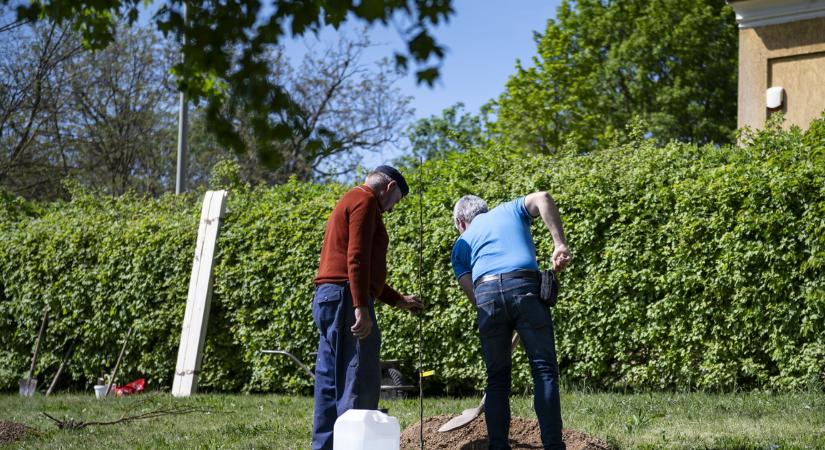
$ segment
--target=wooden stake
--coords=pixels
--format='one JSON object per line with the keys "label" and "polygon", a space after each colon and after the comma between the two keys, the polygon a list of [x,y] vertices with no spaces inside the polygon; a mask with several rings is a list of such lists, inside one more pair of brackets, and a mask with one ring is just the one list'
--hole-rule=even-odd
{"label": "wooden stake", "polygon": [[130,337],[132,333],[133,328],[131,326],[128,331],[121,350],[115,366],[111,377],[107,386],[106,395],[105,393],[104,397],[108,396],[112,386],[115,383],[117,374],[121,361],[123,357]]}
{"label": "wooden stake", "polygon": [[212,292],[212,272],[221,220],[224,216],[227,196],[227,191],[207,191],[204,197],[197,237],[195,253],[183,321],[177,360],[172,387],[172,395],[176,397],[187,397],[196,393],[205,342]]}

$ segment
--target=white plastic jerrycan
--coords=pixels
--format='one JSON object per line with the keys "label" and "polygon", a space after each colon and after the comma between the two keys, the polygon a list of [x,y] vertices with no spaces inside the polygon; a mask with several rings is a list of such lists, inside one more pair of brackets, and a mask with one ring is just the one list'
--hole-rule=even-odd
{"label": "white plastic jerrycan", "polygon": [[351,409],[342,414],[336,421],[334,427],[333,450],[400,450],[400,425],[396,418],[375,410],[367,410]]}

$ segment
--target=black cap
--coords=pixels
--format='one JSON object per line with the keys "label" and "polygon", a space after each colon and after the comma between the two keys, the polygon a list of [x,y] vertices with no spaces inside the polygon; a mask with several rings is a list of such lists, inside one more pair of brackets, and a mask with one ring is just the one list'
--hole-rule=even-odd
{"label": "black cap", "polygon": [[375,168],[373,172],[379,172],[383,173],[387,175],[396,182],[401,191],[402,196],[406,196],[409,192],[409,188],[407,183],[402,174],[398,170],[393,167],[386,165],[382,165]]}

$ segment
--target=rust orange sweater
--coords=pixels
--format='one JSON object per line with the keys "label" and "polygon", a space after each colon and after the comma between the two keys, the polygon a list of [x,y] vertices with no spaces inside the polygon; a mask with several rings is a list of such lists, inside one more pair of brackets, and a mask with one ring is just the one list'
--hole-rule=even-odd
{"label": "rust orange sweater", "polygon": [[354,188],[344,194],[335,207],[327,222],[321,254],[318,273],[314,281],[315,284],[349,282],[354,307],[369,306],[369,297],[373,297],[393,306],[403,299],[401,295],[385,283],[387,273],[386,256],[389,241],[376,194],[370,187],[363,185]]}

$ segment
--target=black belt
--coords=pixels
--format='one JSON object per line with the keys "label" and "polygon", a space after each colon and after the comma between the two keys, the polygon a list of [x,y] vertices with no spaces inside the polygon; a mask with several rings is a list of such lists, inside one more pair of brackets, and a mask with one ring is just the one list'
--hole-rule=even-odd
{"label": "black belt", "polygon": [[519,270],[500,274],[482,276],[474,282],[474,286],[477,287],[481,284],[492,281],[512,279],[515,278],[522,278],[540,281],[540,275],[538,271],[532,270]]}

